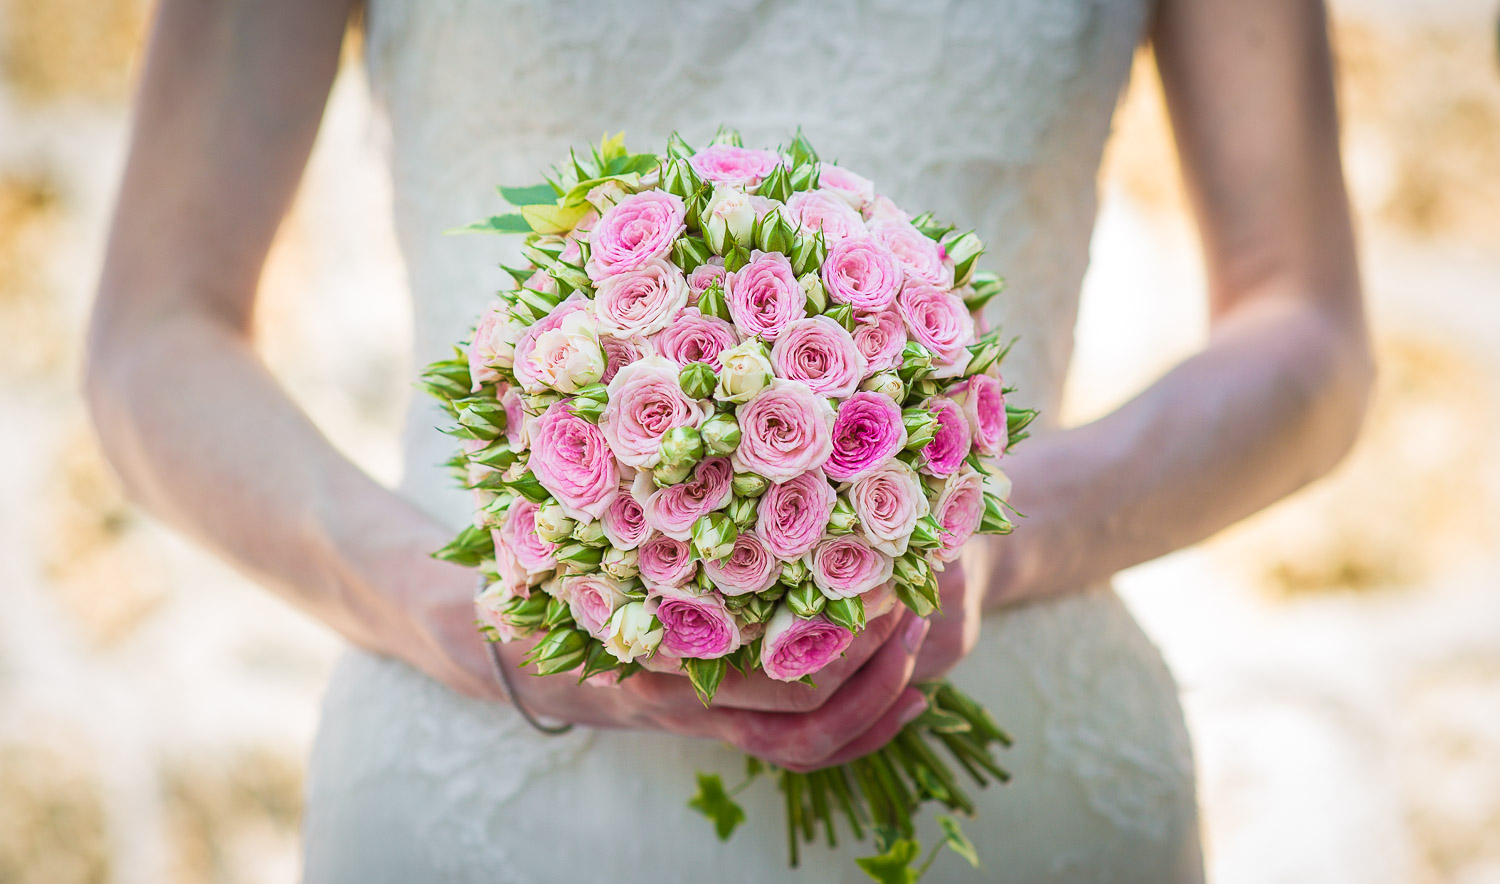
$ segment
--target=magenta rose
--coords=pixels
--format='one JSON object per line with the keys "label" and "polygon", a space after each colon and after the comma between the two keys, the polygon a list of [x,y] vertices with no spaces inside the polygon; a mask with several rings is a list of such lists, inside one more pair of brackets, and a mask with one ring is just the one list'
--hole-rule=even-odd
{"label": "magenta rose", "polygon": [[594,307],[596,324],[600,334],[624,338],[647,337],[667,327],[687,303],[688,295],[686,280],[676,267],[662,260],[651,260],[637,269],[619,272],[601,281],[596,288]]}
{"label": "magenta rose", "polygon": [[638,568],[641,579],[651,587],[679,586],[691,578],[695,569],[695,563],[688,543],[660,534],[654,534],[638,547]]}
{"label": "magenta rose", "polygon": [[588,234],[591,247],[590,259],[585,269],[591,279],[597,282],[620,272],[637,269],[656,258],[667,256],[675,239],[685,230],[685,205],[679,197],[662,190],[650,190],[626,197],[603,214]]}
{"label": "magenta rose", "polygon": [[685,541],[690,538],[692,525],[700,517],[727,505],[731,496],[732,468],[727,458],[708,458],[695,465],[693,475],[689,480],[663,488],[657,488],[649,473],[643,471],[637,474],[632,489],[635,498],[644,502],[644,518],[650,527],[674,539]]}
{"label": "magenta rose", "polygon": [[780,159],[770,151],[723,145],[713,145],[694,154],[688,161],[692,169],[701,179],[716,184],[745,188],[757,184],[780,163]]}
{"label": "magenta rose", "polygon": [[680,588],[663,587],[654,590],[655,613],[664,630],[659,650],[672,657],[694,659],[715,659],[736,651],[741,646],[741,633],[718,593],[693,594]]}
{"label": "magenta rose", "polygon": [[841,655],[852,641],[854,634],[819,615],[810,619],[802,619],[793,614],[790,608],[782,605],[770,621],[762,638],[761,666],[766,675],[777,680],[789,682],[817,672]]}
{"label": "magenta rose", "polygon": [[949,395],[960,405],[973,433],[974,446],[980,453],[995,457],[1001,456],[1006,451],[1008,440],[1008,424],[1002,383],[1000,379],[987,374],[978,374],[971,377]]}
{"label": "magenta rose", "polygon": [[659,463],[661,437],[670,430],[682,426],[698,427],[709,413],[707,406],[686,396],[679,385],[677,365],[660,356],[650,356],[623,367],[608,385],[608,401],[600,419],[599,426],[615,456],[623,463],[637,468],[652,467]]}
{"label": "magenta rose", "polygon": [[554,496],[570,518],[591,521],[600,517],[619,492],[620,475],[606,438],[598,427],[572,414],[566,401],[552,405],[531,427],[531,454],[528,465],[540,484]]}
{"label": "magenta rose", "polygon": [[517,381],[526,392],[533,393],[544,392],[548,386],[533,370],[531,357],[539,337],[543,334],[560,328],[567,317],[574,313],[586,310],[591,303],[583,294],[575,292],[547,315],[526,329],[515,345],[513,371]]}
{"label": "magenta rose", "polygon": [[861,315],[852,336],[860,352],[867,358],[867,374],[873,374],[899,367],[907,337],[900,315],[894,309]]}
{"label": "magenta rose", "polygon": [[556,567],[555,544],[542,540],[536,531],[536,514],[540,508],[538,504],[524,498],[518,498],[507,510],[505,519],[498,531],[497,548],[502,546],[511,552],[522,569],[531,574],[549,571]]}
{"label": "magenta rose", "polygon": [[599,342],[606,360],[606,366],[600,382],[607,384],[616,376],[621,368],[653,353],[653,349],[647,341],[631,340],[608,336],[601,336]]}
{"label": "magenta rose", "polygon": [[733,456],[736,472],[753,472],[777,483],[784,482],[822,465],[832,451],[833,409],[827,399],[815,393],[805,383],[776,379],[751,401],[740,406],[737,413],[741,431],[741,441]]}
{"label": "magenta rose", "polygon": [[866,234],[864,220],[842,196],[829,191],[816,190],[793,193],[786,203],[786,217],[803,234],[812,235],[822,231],[826,243],[831,244],[850,238],[863,238]]}
{"label": "magenta rose", "polygon": [[923,448],[922,453],[926,461],[921,471],[940,477],[949,476],[961,466],[968,455],[972,445],[972,431],[968,420],[959,404],[945,397],[935,397],[925,402],[924,407],[937,417],[938,425],[933,441]]}
{"label": "magenta rose", "polygon": [[705,316],[695,307],[688,307],[680,312],[671,323],[652,339],[656,352],[680,366],[695,362],[709,363],[717,371],[721,366],[719,355],[739,342],[732,324],[713,316]]}
{"label": "magenta rose", "polygon": [[954,268],[941,244],[927,236],[907,221],[888,219],[872,223],[869,227],[874,238],[888,248],[902,266],[906,279],[921,281],[945,289],[952,288],[954,280]]}
{"label": "magenta rose", "polygon": [[921,282],[907,282],[897,300],[897,307],[911,337],[921,343],[935,355],[933,377],[952,377],[962,372],[968,361],[967,347],[975,342],[975,325],[972,315],[960,298],[948,292]]}
{"label": "magenta rose", "polygon": [[726,302],[736,328],[743,337],[757,336],[774,341],[786,325],[805,316],[806,297],[786,256],[779,253],[754,251],[748,264],[729,276]]}
{"label": "magenta rose", "polygon": [[770,486],[758,501],[756,531],[773,554],[784,561],[799,558],[813,548],[822,536],[836,501],[836,493],[821,470],[814,469],[780,484]]}
{"label": "magenta rose", "polygon": [[785,326],[771,350],[771,359],[776,375],[782,379],[804,383],[816,394],[833,398],[846,398],[852,394],[866,375],[867,361],[848,332],[837,322],[824,315],[794,321]]}
{"label": "magenta rose", "polygon": [[601,518],[601,526],[606,538],[612,546],[624,550],[634,549],[650,534],[650,527],[646,522],[643,504],[632,495],[630,487],[622,486],[616,498],[605,510]]}
{"label": "magenta rose", "polygon": [[857,313],[886,310],[898,295],[904,278],[902,266],[886,246],[877,241],[869,239],[851,239],[832,245],[821,269],[822,280],[829,299],[835,303],[851,305]]}
{"label": "magenta rose", "polygon": [[833,429],[832,452],[823,467],[828,477],[837,481],[854,481],[864,477],[895,457],[906,444],[908,438],[900,406],[884,393],[862,391],[854,394],[840,407]]}
{"label": "magenta rose", "polygon": [[626,602],[627,598],[617,582],[604,574],[564,576],[561,581],[561,598],[566,601],[577,625],[590,635],[599,639],[607,637],[609,620],[615,610]]}
{"label": "magenta rose", "polygon": [[699,297],[717,280],[722,288],[727,283],[727,275],[722,258],[716,256],[710,258],[707,263],[700,265],[687,275],[689,290],[689,303],[696,305]]}
{"label": "magenta rose", "polygon": [[820,190],[826,191],[838,196],[856,210],[861,210],[866,205],[875,199],[874,184],[870,179],[836,165],[824,162],[819,164],[818,182]]}
{"label": "magenta rose", "polygon": [[924,488],[917,473],[900,460],[892,460],[854,483],[848,494],[859,523],[859,529],[872,546],[892,556],[899,556],[906,552],[910,535],[917,521],[930,511]]}
{"label": "magenta rose", "polygon": [[815,584],[825,596],[831,599],[848,598],[865,594],[888,581],[893,573],[893,559],[870,546],[868,542],[855,535],[846,535],[823,540],[805,557]]}
{"label": "magenta rose", "polygon": [[733,549],[726,557],[704,563],[705,571],[717,589],[725,595],[734,596],[765,591],[775,584],[780,574],[780,565],[765,542],[755,531],[744,531],[737,535]]}
{"label": "magenta rose", "polygon": [[958,558],[964,545],[973,535],[979,526],[986,506],[983,497],[984,479],[971,468],[948,477],[934,505],[934,515],[942,530],[939,547],[929,554],[941,562],[951,562]]}

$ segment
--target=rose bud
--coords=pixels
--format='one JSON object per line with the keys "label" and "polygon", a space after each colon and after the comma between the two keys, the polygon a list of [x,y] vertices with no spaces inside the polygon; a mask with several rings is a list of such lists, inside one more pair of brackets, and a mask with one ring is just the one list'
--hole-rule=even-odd
{"label": "rose bud", "polygon": [[760,624],[770,619],[777,607],[775,601],[769,600],[763,594],[744,596],[748,600],[738,614],[746,624]]}
{"label": "rose bud", "polygon": [[585,573],[597,569],[602,560],[603,552],[602,548],[590,546],[575,542],[567,544],[559,548],[556,554],[557,561],[572,573]]}
{"label": "rose bud", "polygon": [[902,359],[899,371],[900,376],[906,381],[911,382],[928,373],[931,369],[933,358],[932,353],[920,343],[915,341],[908,341],[902,350]]}
{"label": "rose bud", "polygon": [[576,525],[575,521],[567,516],[561,504],[554,500],[540,507],[535,515],[536,534],[543,540],[549,543],[558,543],[569,539]]}
{"label": "rose bud", "polygon": [[652,480],[657,486],[663,488],[676,485],[686,480],[693,471],[694,463],[690,462],[672,464],[662,463],[651,471]]}
{"label": "rose bud", "polygon": [[806,582],[787,592],[785,599],[786,605],[799,617],[806,619],[816,616],[823,610],[827,602],[826,597],[810,582]]}
{"label": "rose bud", "polygon": [[686,274],[691,274],[695,269],[708,263],[709,259],[713,254],[703,239],[691,236],[684,236],[675,241],[672,248],[672,261]]}
{"label": "rose bud", "polygon": [[793,227],[788,223],[780,209],[773,208],[756,222],[753,238],[755,247],[763,251],[789,253],[792,249],[796,233]]}
{"label": "rose bud", "polygon": [[702,182],[689,163],[681,159],[674,158],[663,167],[660,184],[660,188],[685,199],[701,187]]}
{"label": "rose bud", "polygon": [[661,641],[664,631],[660,623],[653,614],[647,612],[643,602],[632,601],[615,610],[608,623],[608,635],[604,642],[606,650],[622,663],[631,663],[639,656],[648,656],[654,652]]}
{"label": "rose bud", "polygon": [[704,362],[690,362],[680,370],[678,378],[679,384],[685,395],[693,399],[703,399],[709,397],[715,388],[716,378],[712,367]]}
{"label": "rose bud", "polygon": [[729,517],[741,531],[748,530],[755,522],[757,510],[757,501],[752,498],[734,498],[725,511]]}
{"label": "rose bud", "polygon": [[809,236],[805,235],[796,237],[790,256],[792,265],[799,276],[809,273],[816,273],[820,271],[827,257],[828,253],[822,233]]}
{"label": "rose bud", "polygon": [[864,391],[882,393],[888,396],[896,402],[901,403],[904,399],[906,391],[906,386],[897,373],[892,371],[883,371],[873,375],[862,382],[860,389]]}
{"label": "rose bud", "polygon": [[858,519],[854,508],[847,498],[840,496],[836,501],[829,517],[828,530],[829,535],[841,535],[851,533],[857,525]]}
{"label": "rose bud", "polygon": [[902,420],[907,432],[907,441],[905,447],[909,450],[921,450],[931,443],[936,435],[939,421],[937,416],[925,408],[905,409],[902,413]]}
{"label": "rose bud", "polygon": [[699,430],[704,448],[709,455],[720,456],[727,456],[739,446],[741,431],[736,420],[731,414],[721,413],[715,415],[704,422]]}
{"label": "rose bud", "polygon": [[529,662],[535,663],[537,675],[549,675],[568,671],[582,664],[587,654],[590,638],[580,630],[572,628],[554,628],[532,649],[528,656]]}
{"label": "rose bud", "polygon": [[699,431],[690,426],[674,427],[662,436],[660,465],[667,466],[679,466],[684,465],[691,467],[704,456],[703,440]]}
{"label": "rose bud", "polygon": [[605,550],[600,567],[605,573],[618,580],[626,580],[638,574],[638,555],[635,549],[626,550],[615,547],[611,547]]}
{"label": "rose bud", "polygon": [[719,559],[729,554],[733,550],[738,531],[733,521],[722,512],[713,512],[701,517],[694,523],[691,533],[693,548],[702,560],[711,561]]}
{"label": "rose bud", "polygon": [[802,557],[785,562],[782,566],[780,579],[789,586],[798,586],[809,578],[810,574],[809,569]]}
{"label": "rose bud", "polygon": [[607,542],[602,522],[598,520],[586,522],[580,522],[572,533],[572,539],[587,546],[598,546]]}
{"label": "rose bud", "polygon": [[764,344],[752,338],[720,353],[720,361],[722,366],[714,393],[717,399],[724,402],[737,403],[747,402],[770,384],[774,376],[774,372],[769,353]]}
{"label": "rose bud", "polygon": [[752,498],[758,498],[766,491],[770,484],[768,480],[761,476],[751,473],[736,473],[732,481],[732,490],[735,497]]}
{"label": "rose bud", "polygon": [[837,599],[828,602],[825,607],[824,614],[830,621],[856,634],[864,630],[866,623],[866,612],[863,597],[854,597]]}
{"label": "rose bud", "polygon": [[719,185],[714,187],[712,194],[704,209],[701,221],[706,241],[715,254],[723,255],[733,245],[749,246],[756,218],[755,211],[748,195],[742,191],[732,187]]}
{"label": "rose bud", "polygon": [[838,304],[830,307],[823,312],[824,316],[835,321],[847,331],[852,332],[855,328],[855,323],[852,306],[848,304]]}

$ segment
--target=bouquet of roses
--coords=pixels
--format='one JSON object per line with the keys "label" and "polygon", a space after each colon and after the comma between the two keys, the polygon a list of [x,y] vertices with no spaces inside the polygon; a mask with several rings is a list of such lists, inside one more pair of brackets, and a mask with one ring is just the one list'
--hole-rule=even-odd
{"label": "bouquet of roses", "polygon": [[[525,267],[505,268],[515,281],[478,320],[470,345],[428,369],[423,381],[453,417],[462,450],[451,463],[476,500],[475,520],[438,556],[479,568],[485,580],[476,601],[482,628],[491,640],[537,639],[524,660],[540,673],[624,679],[648,661],[684,673],[707,705],[729,669],[809,682],[873,619],[902,604],[924,617],[939,605],[936,575],[974,533],[1008,533],[1007,482],[994,464],[1036,413],[1007,406],[998,367],[1008,348],[997,329],[980,335],[973,313],[1003,289],[999,277],[975,270],[982,243],[925,215],[909,216],[856,173],[819,159],[800,132],[785,151],[745,149],[736,133],[722,129],[711,146],[696,152],[674,134],[664,155],[628,153],[619,135],[556,169],[542,186],[500,189],[518,213],[492,217],[463,230],[524,234]],[[802,774],[749,760],[749,775],[774,775],[785,795],[791,855],[822,826],[832,844],[839,813],[858,839],[873,828],[883,855],[860,861],[872,875],[914,874],[913,812],[927,799],[964,812],[973,808],[938,746],[979,783],[1006,778],[990,750],[1009,741],[981,707],[944,682],[922,686],[930,707],[884,749],[848,765]],[[717,777],[702,775],[694,806],[714,819],[726,839],[743,815]],[[973,856],[955,821],[942,817],[946,843]]]}

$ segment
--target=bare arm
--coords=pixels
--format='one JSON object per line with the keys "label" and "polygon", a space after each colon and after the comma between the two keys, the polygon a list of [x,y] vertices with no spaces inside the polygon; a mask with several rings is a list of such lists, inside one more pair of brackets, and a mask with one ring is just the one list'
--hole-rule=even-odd
{"label": "bare arm", "polygon": [[1116,411],[1090,424],[1027,442],[1004,465],[1015,482],[1014,504],[1027,515],[1011,538],[1001,539],[975,579],[988,588],[988,605],[1003,604],[1086,586],[1119,570],[1196,542],[1279,499],[1328,471],[1350,447],[1361,422],[1372,372],[1340,156],[1330,54],[1322,5],[1310,0],[1162,0],[1152,38],[1208,268],[1211,331],[1210,344]]}

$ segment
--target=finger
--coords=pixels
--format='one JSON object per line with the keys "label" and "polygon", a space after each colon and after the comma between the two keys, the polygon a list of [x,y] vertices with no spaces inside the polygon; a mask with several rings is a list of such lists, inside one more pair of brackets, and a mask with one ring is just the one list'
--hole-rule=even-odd
{"label": "finger", "polygon": [[897,701],[870,727],[831,756],[813,765],[805,766],[789,766],[788,769],[803,772],[844,764],[875,752],[894,739],[904,726],[922,714],[928,708],[928,702],[921,692],[913,688],[907,688],[902,692]]}

